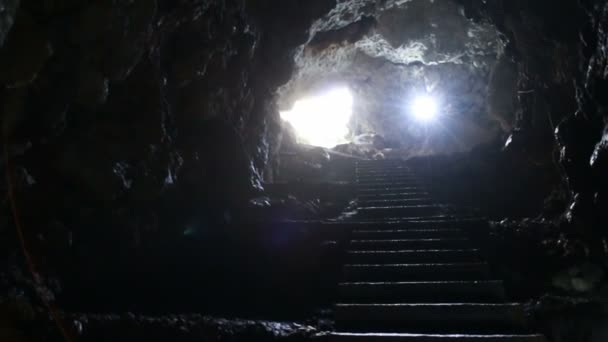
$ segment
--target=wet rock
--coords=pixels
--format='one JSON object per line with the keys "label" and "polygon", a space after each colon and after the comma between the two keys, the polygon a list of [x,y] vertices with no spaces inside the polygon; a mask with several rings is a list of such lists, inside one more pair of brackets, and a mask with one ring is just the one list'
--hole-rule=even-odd
{"label": "wet rock", "polygon": [[526,143],[526,139],[525,132],[519,129],[514,129],[511,133],[507,139],[504,146],[504,151],[517,153],[521,153],[525,151]]}
{"label": "wet rock", "polygon": [[591,157],[590,164],[593,173],[599,183],[599,190],[603,192],[608,191],[608,180],[605,175],[608,170],[608,132],[605,132],[601,140],[596,146],[594,151]]}
{"label": "wet rock", "polygon": [[[74,317],[82,324],[82,339],[87,340],[93,340],[101,334],[109,336],[116,341],[127,341],[135,338],[149,340],[158,340],[164,337],[177,341],[185,341],[202,338],[212,340],[237,340],[260,341],[275,340],[304,341],[309,339],[317,333],[316,328],[296,323],[285,323],[269,321],[233,320],[196,315],[178,315],[153,317],[130,314],[121,316],[111,315],[104,316],[100,315],[79,315]],[[128,338],[125,331],[129,331]]]}
{"label": "wet rock", "polygon": [[336,30],[322,31],[315,34],[315,35],[308,44],[306,48],[308,49],[321,50],[326,48],[331,44],[340,43],[344,41],[350,43],[354,43],[359,40],[372,29],[372,27],[377,23],[376,18],[364,16],[361,19]]}
{"label": "wet rock", "polygon": [[565,214],[566,219],[571,223],[575,223],[582,224],[589,223],[589,220],[593,212],[593,199],[591,194],[586,194],[576,193],[573,197],[567,210]]}

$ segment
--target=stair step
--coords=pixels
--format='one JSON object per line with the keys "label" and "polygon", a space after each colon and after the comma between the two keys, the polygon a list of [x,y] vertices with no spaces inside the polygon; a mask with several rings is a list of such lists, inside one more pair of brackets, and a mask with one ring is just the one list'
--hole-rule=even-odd
{"label": "stair step", "polygon": [[477,225],[481,223],[486,224],[478,219],[466,217],[447,217],[431,217],[420,219],[405,218],[397,221],[377,221],[373,222],[369,221],[353,221],[343,224],[352,226],[353,228],[371,226],[380,229],[395,229],[395,227],[410,229],[408,228],[460,228],[467,229],[474,225]]}
{"label": "stair step", "polygon": [[400,229],[420,229],[457,228],[467,230],[473,226],[486,223],[476,218],[469,218],[447,217],[434,217],[422,219],[414,218],[404,218],[399,220],[389,221],[377,221],[366,219],[362,219],[355,221],[341,221],[332,222],[330,221],[321,223],[329,229],[339,229],[343,230],[352,229],[369,229],[380,230],[387,229],[391,230]]}
{"label": "stair step", "polygon": [[360,160],[356,162],[356,166],[363,165],[390,165],[394,164],[401,165],[405,165],[406,161],[398,159],[369,159],[367,160]]}
{"label": "stair step", "polygon": [[382,250],[384,249],[390,250],[425,249],[461,249],[471,247],[471,241],[467,238],[427,238],[425,239],[384,239],[362,240],[350,240],[350,246],[351,250]]}
{"label": "stair step", "polygon": [[388,174],[397,174],[395,173],[407,175],[413,177],[417,176],[412,170],[406,167],[397,166],[395,167],[382,167],[384,168],[372,167],[358,168],[355,170],[355,174],[360,175],[367,175]]}
{"label": "stair step", "polygon": [[477,262],[479,263],[449,263],[409,264],[348,264],[344,266],[343,271],[345,281],[351,282],[376,281],[408,281],[423,280],[427,281],[436,280],[484,280],[489,278],[489,269],[487,263]]}
{"label": "stair step", "polygon": [[406,161],[401,159],[366,159],[362,160],[358,160],[355,165],[375,165],[394,164],[399,164],[403,165],[407,162]]}
{"label": "stair step", "polygon": [[409,172],[413,172],[410,168],[405,165],[401,164],[395,164],[375,165],[369,164],[371,165],[358,165],[355,170],[358,171],[378,170],[381,171],[386,170],[390,170],[399,169],[406,170]]}
{"label": "stair step", "polygon": [[365,219],[367,223],[378,223],[389,222],[393,223],[404,222],[429,222],[436,221],[442,219],[451,219],[455,217],[447,214],[438,214],[436,215],[414,216],[386,217],[375,218],[373,217],[361,217],[362,220]]}
{"label": "stair step", "polygon": [[505,295],[502,281],[436,281],[434,282],[425,281],[421,282],[365,282],[343,283],[339,284],[339,295],[342,302],[373,303],[386,303],[395,302],[404,303],[411,302],[418,303],[422,302],[435,303],[464,302],[462,301],[481,303],[492,302],[497,303],[505,300]]}
{"label": "stair step", "polygon": [[392,187],[388,187],[368,188],[358,188],[357,190],[359,195],[385,194],[383,193],[393,193],[398,192],[396,193],[422,192],[425,190],[420,187],[411,186],[409,187]]}
{"label": "stair step", "polygon": [[447,218],[430,218],[422,220],[410,220],[406,222],[400,223],[404,226],[409,228],[420,227],[445,228],[460,228],[467,229],[472,226],[480,224],[480,223],[487,224],[486,222],[483,222],[476,218],[466,217],[453,217]]}
{"label": "stair step", "polygon": [[419,190],[414,191],[393,191],[385,193],[362,193],[357,197],[361,200],[380,200],[397,199],[402,200],[422,198],[428,197],[429,193],[425,191]]}
{"label": "stair step", "polygon": [[445,303],[433,304],[426,303],[422,304],[335,304],[335,311],[336,322],[340,330],[347,329],[357,331],[370,331],[432,333],[468,333],[509,332],[513,333],[526,332],[526,324],[524,307],[520,304]]}
{"label": "stair step", "polygon": [[368,206],[373,207],[396,206],[421,205],[429,205],[434,204],[430,198],[424,198],[420,198],[404,199],[396,199],[374,200],[359,200],[359,204],[363,207]]}
{"label": "stair step", "polygon": [[466,236],[482,227],[483,221],[470,215],[456,215],[452,208],[434,204],[425,188],[425,183],[401,160],[363,160],[356,163],[356,174],[358,201],[357,213],[350,222],[332,223],[333,227],[352,236],[343,269],[343,282],[338,285],[339,304],[335,305],[335,319],[338,332],[319,336],[337,342],[369,342],[385,340],[389,342],[439,342],[443,341],[476,342],[547,342],[543,335],[529,334],[524,310],[521,304],[504,303],[506,297],[502,281],[489,279],[489,265],[481,260],[480,250],[472,248],[472,242]]}
{"label": "stair step", "polygon": [[388,171],[399,170],[413,174],[414,173],[411,168],[405,165],[393,164],[395,165],[360,165],[354,169],[357,172],[370,172],[368,171],[379,172]]}
{"label": "stair step", "polygon": [[391,185],[395,183],[420,183],[421,179],[417,177],[400,174],[388,175],[383,176],[373,175],[358,175],[356,179],[359,185],[364,185],[387,184]]}
{"label": "stair step", "polygon": [[391,264],[414,263],[447,263],[452,262],[456,263],[465,262],[475,262],[479,261],[479,250],[475,249],[441,249],[437,250],[395,250],[373,251],[347,251],[347,262],[361,264]]}
{"label": "stair step", "polygon": [[358,240],[381,239],[413,239],[436,238],[462,238],[466,237],[465,232],[460,229],[454,228],[451,229],[447,228],[442,229],[401,229],[391,230],[387,229],[379,230],[354,230],[352,233],[353,238]]}
{"label": "stair step", "polygon": [[375,168],[383,169],[386,168],[396,168],[394,167],[410,169],[405,163],[401,162],[396,163],[396,162],[390,162],[380,163],[374,162],[372,163],[359,163],[356,165],[356,169]]}
{"label": "stair step", "polygon": [[439,213],[445,208],[435,205],[421,205],[417,206],[398,206],[376,207],[360,207],[357,209],[359,214],[363,217],[381,218],[384,217],[416,217],[434,215]]}
{"label": "stair step", "polygon": [[356,181],[357,185],[364,185],[387,184],[401,183],[410,184],[423,184],[420,179],[416,178],[400,176],[387,176],[383,177],[371,176],[357,176]]}
{"label": "stair step", "polygon": [[397,180],[406,181],[420,181],[420,178],[407,172],[397,171],[391,172],[358,172],[355,174],[357,181],[386,181],[393,182]]}
{"label": "stair step", "polygon": [[406,181],[401,180],[397,181],[391,182],[384,181],[380,182],[376,181],[357,181],[357,190],[369,190],[382,189],[405,188],[420,188],[424,186],[421,182],[412,180],[413,181]]}
{"label": "stair step", "polygon": [[488,222],[482,222],[470,215],[459,215],[447,213],[440,213],[442,214],[420,217],[388,217],[378,218],[352,217],[353,221],[344,222],[345,226],[367,226],[382,226],[382,228],[387,227],[391,225],[395,226],[402,225],[425,227],[434,227],[432,228],[447,227],[452,228],[457,227],[465,229],[476,227],[480,224],[486,225]]}
{"label": "stair step", "polygon": [[335,332],[326,337],[328,342],[547,342],[546,338],[541,335],[482,335],[460,334],[455,335],[421,334],[385,333],[349,333]]}

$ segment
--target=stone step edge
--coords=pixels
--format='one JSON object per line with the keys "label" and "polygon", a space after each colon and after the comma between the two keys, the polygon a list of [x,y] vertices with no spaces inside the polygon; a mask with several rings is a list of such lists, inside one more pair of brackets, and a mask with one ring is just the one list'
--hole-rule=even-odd
{"label": "stone step edge", "polygon": [[411,253],[438,253],[436,252],[443,253],[475,253],[480,252],[480,249],[406,249],[402,250],[347,250],[346,253],[349,254],[388,254]]}
{"label": "stone step edge", "polygon": [[486,262],[471,262],[469,263],[465,262],[460,263],[409,263],[387,264],[345,264],[343,268],[394,268],[403,267],[404,269],[416,267],[422,268],[425,267],[451,267],[468,266],[472,267],[476,266],[483,267],[487,267],[489,264]]}
{"label": "stone step edge", "polygon": [[395,333],[382,333],[378,332],[362,333],[334,332],[329,333],[321,333],[314,337],[319,338],[327,338],[331,340],[348,341],[377,341],[381,340],[405,342],[412,342],[421,341],[425,342],[456,341],[469,341],[492,342],[496,341],[513,342],[547,342],[546,338],[542,335],[538,334],[510,335],[506,334],[499,334],[495,335],[491,334],[421,334]]}
{"label": "stone step edge", "polygon": [[383,282],[342,282],[338,283],[338,286],[359,286],[363,285],[368,286],[375,286],[398,285],[418,285],[427,284],[432,285],[436,284],[457,285],[480,284],[501,284],[504,282],[501,280],[476,280],[468,281],[465,280],[461,281],[405,281]]}
{"label": "stone step edge", "polygon": [[470,242],[470,239],[465,237],[459,238],[448,237],[444,238],[427,238],[405,239],[354,239],[349,242],[358,244],[365,243],[395,243],[416,242],[431,242],[448,241],[452,242],[459,241],[463,242],[464,241]]}

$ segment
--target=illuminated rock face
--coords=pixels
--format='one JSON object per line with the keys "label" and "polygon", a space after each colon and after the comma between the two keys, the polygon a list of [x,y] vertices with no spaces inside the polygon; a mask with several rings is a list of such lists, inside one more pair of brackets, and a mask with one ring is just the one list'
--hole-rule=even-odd
{"label": "illuminated rock face", "polygon": [[[259,190],[264,177],[269,180],[278,161],[282,132],[279,111],[288,111],[298,98],[342,84],[351,90],[353,98],[349,135],[376,133],[382,137],[383,146],[407,149],[409,155],[459,152],[496,139],[510,151],[525,153],[534,164],[551,165],[557,127],[562,161],[575,192],[587,191],[584,203],[604,202],[593,192],[604,164],[604,103],[599,99],[605,88],[605,18],[602,1],[543,1],[421,0],[260,1],[250,2],[144,0],[107,2],[1,0],[0,5],[0,78],[4,136],[11,138],[11,152],[21,159],[18,170],[28,189],[36,183],[36,205],[45,206],[49,216],[73,209],[71,204],[62,205],[55,197],[67,198],[66,203],[80,203],[83,196],[94,201],[162,201],[173,191],[184,198],[202,193],[216,195],[227,203],[242,203]],[[409,106],[420,92],[439,98],[441,119],[433,130],[424,130],[407,114]]]}
{"label": "illuminated rock face", "polygon": [[[180,2],[162,0],[89,3],[70,0],[45,2],[5,0],[1,2],[0,53],[0,83],[2,87],[3,134],[10,138],[14,155],[22,158],[19,170],[28,187],[35,182],[37,202],[50,216],[73,209],[55,200],[56,196],[68,198],[64,203],[79,203],[84,196],[94,201],[165,201],[167,193],[214,204],[222,202],[215,215],[235,203],[243,203],[261,189],[262,179],[270,180],[278,162],[282,135],[279,111],[288,111],[297,99],[341,85],[348,87],[353,95],[352,116],[348,129],[350,137],[376,132],[384,147],[402,148],[410,155],[466,151],[482,143],[498,140],[502,147],[512,131],[507,150],[526,151],[535,164],[552,165],[555,128],[560,127],[560,147],[574,188],[601,169],[605,144],[601,142],[603,103],[597,102],[603,89],[604,52],[601,4],[578,6],[574,0],[552,4],[548,2],[453,0],[372,1],[366,0],[257,1],[250,3],[193,0]],[[431,129],[423,129],[408,113],[412,102],[421,93],[438,98],[440,119]],[[572,116],[579,106],[583,115],[560,124],[563,118]],[[596,201],[590,193],[587,202]]]}
{"label": "illuminated rock face", "polygon": [[[333,83],[347,83],[355,95],[353,117],[350,127],[351,136],[367,133],[377,133],[391,143],[392,147],[407,148],[413,153],[443,153],[468,150],[477,145],[494,139],[507,119],[488,115],[486,100],[493,70],[500,68],[503,73],[513,71],[496,62],[503,56],[504,44],[496,28],[487,22],[475,22],[465,17],[463,7],[453,1],[412,0],[408,1],[342,1],[328,14],[313,24],[308,43],[301,47],[295,58],[297,67],[296,75],[280,90],[280,105],[286,109],[300,96],[328,87]],[[441,127],[429,132],[420,131],[418,125],[408,115],[409,108],[420,93],[427,93],[442,99],[440,111],[446,120]],[[514,95],[510,93],[497,95],[500,100],[506,97],[512,100]]]}
{"label": "illuminated rock face", "polygon": [[[439,1],[414,0],[406,1],[383,1],[345,0],[311,26],[308,42],[300,47],[295,55],[296,73],[280,90],[279,106],[288,109],[296,99],[336,83],[347,84],[354,94],[353,117],[349,126],[352,137],[366,133],[378,133],[383,139],[383,146],[404,149],[402,156],[437,154],[465,151],[492,141],[497,158],[503,158],[505,165],[515,165],[521,175],[534,169],[554,180],[561,171],[568,177],[567,187],[556,186],[556,193],[568,202],[570,218],[586,217],[606,203],[604,171],[606,105],[600,94],[606,90],[606,1],[564,1],[557,3],[543,0],[534,2],[501,0],[497,1],[469,0]],[[426,92],[441,100],[440,112],[443,118],[432,130],[424,130],[405,113],[417,95]],[[554,163],[558,158],[563,168],[555,170]]]}

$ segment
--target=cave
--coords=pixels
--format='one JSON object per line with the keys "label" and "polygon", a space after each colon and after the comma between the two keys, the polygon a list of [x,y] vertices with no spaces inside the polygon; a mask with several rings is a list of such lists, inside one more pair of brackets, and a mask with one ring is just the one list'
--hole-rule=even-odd
{"label": "cave", "polygon": [[0,216],[0,341],[276,341],[401,342],[416,341],[607,342],[608,336],[608,0],[0,0],[0,98],[2,198]]}

